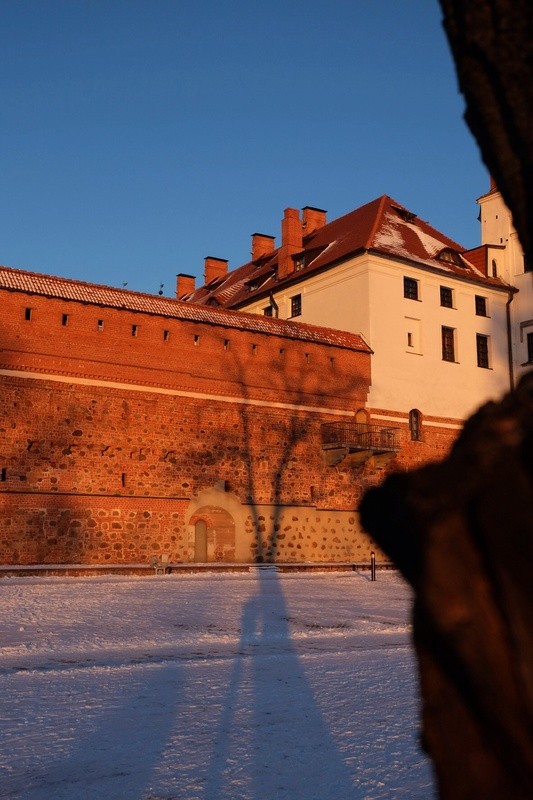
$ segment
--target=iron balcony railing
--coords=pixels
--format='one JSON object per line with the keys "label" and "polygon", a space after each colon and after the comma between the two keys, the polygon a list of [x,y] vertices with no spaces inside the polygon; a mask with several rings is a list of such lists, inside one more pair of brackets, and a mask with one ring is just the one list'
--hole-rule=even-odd
{"label": "iron balcony railing", "polygon": [[326,449],[337,447],[345,447],[352,451],[370,450],[377,453],[388,452],[397,452],[400,448],[398,438],[399,428],[387,427],[355,422],[336,422],[322,424],[322,447]]}

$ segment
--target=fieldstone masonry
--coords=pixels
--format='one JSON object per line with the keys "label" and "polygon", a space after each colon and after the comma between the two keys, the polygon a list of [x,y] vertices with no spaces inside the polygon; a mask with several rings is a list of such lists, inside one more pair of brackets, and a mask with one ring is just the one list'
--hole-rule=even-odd
{"label": "fieldstone masonry", "polygon": [[[358,336],[235,312],[213,311],[174,300],[1,269],[0,288],[3,318],[0,328],[0,557],[2,564],[149,563],[154,556],[168,555],[171,562],[192,562],[200,550],[201,535],[207,560],[233,562],[276,561],[354,561],[367,559],[373,546],[361,529],[356,511],[363,491],[384,477],[382,464],[347,458],[329,466],[322,450],[321,424],[351,419],[365,406],[370,380],[370,350]],[[452,440],[456,431],[439,428],[439,441],[427,430],[425,439],[411,444],[405,420],[399,420],[403,447],[388,468],[429,460]]]}

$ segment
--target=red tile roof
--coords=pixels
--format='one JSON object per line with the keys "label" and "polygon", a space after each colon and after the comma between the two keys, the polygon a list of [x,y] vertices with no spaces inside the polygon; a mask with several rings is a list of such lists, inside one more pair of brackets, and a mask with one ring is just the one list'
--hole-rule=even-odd
{"label": "red tile roof", "polygon": [[487,274],[487,245],[482,245],[478,247],[470,250],[464,254],[468,261],[484,274]]}
{"label": "red tile roof", "polygon": [[161,296],[141,293],[100,285],[5,267],[0,267],[0,289],[64,300],[150,314],[183,321],[215,325],[269,335],[330,345],[370,353],[370,348],[359,335],[317,326],[222,309],[208,307]]}
{"label": "red tile roof", "polygon": [[469,261],[466,249],[440,232],[388,196],[384,195],[325,225],[304,238],[301,256],[304,265],[281,280],[277,276],[277,250],[255,263],[250,262],[234,270],[214,287],[201,286],[188,297],[188,301],[237,308],[268,294],[283,285],[301,281],[306,276],[334,266],[340,262],[363,252],[371,252],[399,260],[405,264],[438,271],[471,281],[488,284],[501,289],[506,285],[500,280],[487,277],[476,258]]}

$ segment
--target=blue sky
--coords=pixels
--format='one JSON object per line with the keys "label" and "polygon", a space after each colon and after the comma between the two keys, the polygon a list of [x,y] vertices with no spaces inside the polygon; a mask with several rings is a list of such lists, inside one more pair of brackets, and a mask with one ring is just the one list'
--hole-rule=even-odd
{"label": "blue sky", "polygon": [[488,190],[488,175],[463,118],[463,104],[435,0],[212,0],[0,0],[2,59],[0,145],[0,264],[21,268],[156,293],[163,282],[165,294],[173,295],[178,271],[202,276],[204,256],[227,258],[233,268],[248,260],[252,232],[279,236],[283,208],[310,205],[326,209],[331,220],[386,192],[467,248],[479,244],[476,197]]}

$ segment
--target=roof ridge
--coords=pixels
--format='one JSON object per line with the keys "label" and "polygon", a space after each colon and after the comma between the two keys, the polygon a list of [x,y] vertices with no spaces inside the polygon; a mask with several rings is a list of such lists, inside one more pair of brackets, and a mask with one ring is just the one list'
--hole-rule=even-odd
{"label": "roof ridge", "polygon": [[382,220],[384,212],[384,207],[387,200],[389,201],[393,200],[387,195],[382,195],[376,200],[379,200],[378,212],[377,213],[368,238],[365,244],[365,249],[370,249],[372,242]]}

